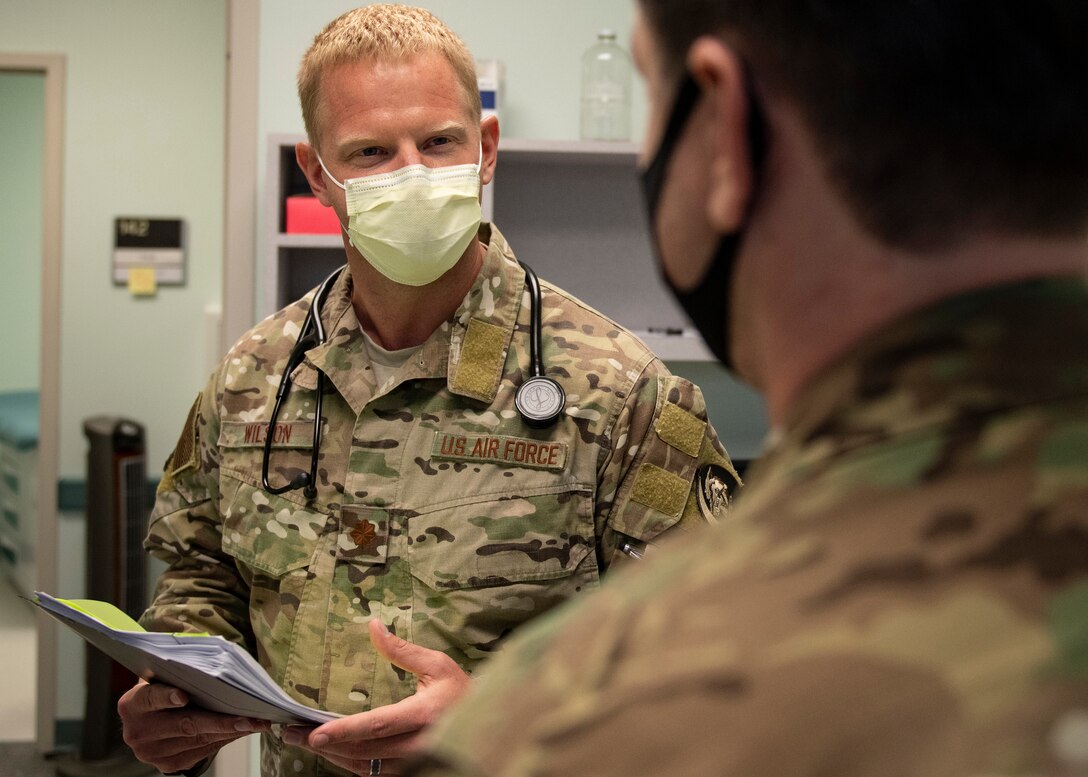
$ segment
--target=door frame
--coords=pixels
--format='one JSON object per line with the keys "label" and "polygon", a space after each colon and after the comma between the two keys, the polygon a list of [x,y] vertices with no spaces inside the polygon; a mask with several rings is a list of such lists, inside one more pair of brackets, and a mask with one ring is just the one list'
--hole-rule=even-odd
{"label": "door frame", "polygon": [[[57,487],[59,472],[60,346],[62,241],[63,219],[63,159],[66,56],[54,54],[24,54],[0,52],[0,71],[40,74],[44,76],[44,121],[42,187],[41,330],[39,396],[39,433],[37,455],[37,474],[38,478],[35,553],[38,590],[54,592],[57,584]],[[43,613],[37,613],[37,697],[35,723],[37,748],[43,753],[55,750],[57,684],[57,635],[55,623]]]}
{"label": "door frame", "polygon": [[[257,134],[258,120],[260,4],[258,0],[229,0],[227,4],[227,43],[225,161],[224,242],[219,353],[226,353],[240,335],[253,325],[255,305],[256,218],[258,197],[257,189]],[[257,773],[259,758],[255,756],[252,737],[246,737],[222,747],[213,763],[213,777],[248,777]]]}

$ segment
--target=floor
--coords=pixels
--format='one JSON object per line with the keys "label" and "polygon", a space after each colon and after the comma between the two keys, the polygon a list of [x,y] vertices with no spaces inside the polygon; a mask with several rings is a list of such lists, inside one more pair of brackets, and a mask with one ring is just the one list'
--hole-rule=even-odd
{"label": "floor", "polygon": [[[0,569],[0,670],[3,674],[0,680],[0,777],[57,777],[58,773],[83,775],[90,774],[98,775],[102,770],[98,765],[81,763],[73,752],[46,757],[36,751],[34,713],[36,702],[36,638],[34,606],[22,599]],[[138,771],[147,775],[147,768],[126,762],[107,771],[117,777]]]}
{"label": "floor", "polygon": [[3,691],[0,695],[0,777],[54,777],[57,765],[36,752],[34,741],[34,717],[36,686],[36,636],[32,606],[20,598],[5,576],[0,575],[0,654],[8,668],[3,681]]}
{"label": "floor", "polygon": [[56,763],[38,754],[35,745],[31,742],[7,743],[0,742],[0,777],[56,777]]}
{"label": "floor", "polygon": [[32,742],[34,738],[34,716],[36,693],[36,635],[34,621],[33,606],[19,597],[14,588],[5,577],[0,577],[0,653],[7,668],[3,682],[3,691],[0,695],[0,743],[19,742]]}

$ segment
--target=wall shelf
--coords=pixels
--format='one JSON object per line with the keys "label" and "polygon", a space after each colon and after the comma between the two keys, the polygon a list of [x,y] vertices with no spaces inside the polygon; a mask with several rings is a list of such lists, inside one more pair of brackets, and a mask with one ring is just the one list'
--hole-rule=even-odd
{"label": "wall shelf", "polygon": [[[662,282],[650,249],[636,167],[639,150],[635,143],[502,139],[495,179],[484,191],[484,218],[495,222],[520,258],[533,267],[541,278],[551,281],[633,331],[677,372],[695,380],[704,390],[712,419],[735,459],[752,459],[758,452],[767,424],[761,399],[719,367]],[[294,147],[302,135],[272,135],[269,140],[267,214],[269,255],[266,259],[264,315],[274,311],[310,290],[345,260],[340,236],[284,234],[286,196],[309,193],[309,188],[295,161]]]}
{"label": "wall shelf", "polygon": [[[496,179],[485,189],[484,212],[486,220],[494,220],[521,259],[533,266],[539,276],[567,290],[650,341],[664,357],[696,360],[710,358],[699,337],[690,329],[680,337],[654,334],[682,330],[687,322],[658,277],[646,234],[636,168],[638,148],[634,143],[502,139]],[[268,314],[304,293],[343,262],[341,236],[285,234],[285,197],[310,191],[294,160],[294,145],[305,138],[300,135],[273,135],[269,141],[267,223],[272,232],[269,237],[263,314]]]}

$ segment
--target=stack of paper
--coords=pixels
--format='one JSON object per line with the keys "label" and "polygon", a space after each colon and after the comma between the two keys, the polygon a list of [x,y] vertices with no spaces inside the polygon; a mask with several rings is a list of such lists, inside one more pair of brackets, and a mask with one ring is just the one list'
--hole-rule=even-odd
{"label": "stack of paper", "polygon": [[308,708],[288,696],[268,675],[255,659],[241,647],[219,636],[147,632],[127,614],[110,604],[92,600],[64,600],[36,591],[35,603],[58,621],[71,628],[84,639],[146,681],[169,684],[186,692],[193,703],[211,711],[280,723],[311,724],[327,722],[341,716],[334,713]]}

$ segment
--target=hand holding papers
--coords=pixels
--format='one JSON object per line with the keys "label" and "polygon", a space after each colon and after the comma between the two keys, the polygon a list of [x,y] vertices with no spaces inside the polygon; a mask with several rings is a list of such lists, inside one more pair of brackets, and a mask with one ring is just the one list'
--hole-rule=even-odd
{"label": "hand holding papers", "polygon": [[55,619],[72,629],[84,639],[140,677],[150,682],[162,682],[186,691],[193,703],[210,711],[287,724],[319,724],[341,717],[334,713],[308,708],[288,696],[268,675],[253,657],[241,647],[219,636],[147,632],[126,614],[109,603],[90,600],[64,600],[36,591],[34,603]]}

